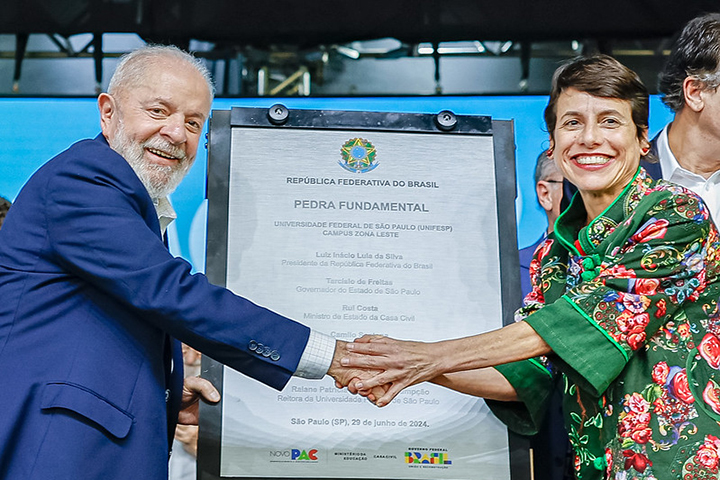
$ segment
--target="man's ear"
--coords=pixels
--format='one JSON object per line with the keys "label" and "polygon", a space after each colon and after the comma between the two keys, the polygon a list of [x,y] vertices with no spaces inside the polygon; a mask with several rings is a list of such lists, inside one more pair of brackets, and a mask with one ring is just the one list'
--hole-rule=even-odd
{"label": "man's ear", "polygon": [[[553,194],[562,194],[562,190],[558,188],[559,189],[554,189],[549,183],[541,179],[536,185],[536,191],[538,202],[544,210],[548,211],[552,211],[553,207]],[[559,190],[556,192],[553,190]]]}
{"label": "man's ear", "polygon": [[115,115],[117,115],[115,100],[112,96],[106,93],[101,93],[98,97],[98,104],[100,115],[101,128],[103,135],[107,138],[113,134],[114,129],[113,124]]}
{"label": "man's ear", "polygon": [[704,100],[701,94],[706,88],[705,84],[696,78],[688,76],[683,82],[683,94],[686,105],[695,112],[700,112],[704,107]]}

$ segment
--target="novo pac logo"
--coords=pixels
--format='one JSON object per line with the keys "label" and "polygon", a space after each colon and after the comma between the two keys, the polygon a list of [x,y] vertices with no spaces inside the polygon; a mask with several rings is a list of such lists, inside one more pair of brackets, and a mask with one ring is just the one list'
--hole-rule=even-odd
{"label": "novo pac logo", "polygon": [[295,449],[291,449],[291,459],[297,461],[317,461],[318,459],[317,455],[319,450],[315,449],[305,450]]}
{"label": "novo pac logo", "polygon": [[452,461],[449,460],[447,452],[427,452],[409,451],[405,453],[405,464],[418,464],[441,465],[451,465]]}
{"label": "novo pac logo", "polygon": [[341,148],[341,152],[342,160],[338,163],[345,169],[354,173],[365,173],[371,171],[379,165],[376,159],[376,149],[368,140],[360,138],[354,138],[347,141]]}
{"label": "novo pac logo", "polygon": [[273,450],[269,452],[271,458],[271,462],[314,462],[318,461],[318,449],[293,449],[287,450]]}

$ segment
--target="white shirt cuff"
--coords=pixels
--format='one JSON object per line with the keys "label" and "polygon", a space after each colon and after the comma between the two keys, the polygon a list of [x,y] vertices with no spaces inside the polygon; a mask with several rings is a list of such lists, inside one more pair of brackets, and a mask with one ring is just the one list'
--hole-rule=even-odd
{"label": "white shirt cuff", "polygon": [[307,344],[293,376],[310,379],[320,379],[325,376],[332,362],[334,356],[336,340],[332,337],[311,329]]}

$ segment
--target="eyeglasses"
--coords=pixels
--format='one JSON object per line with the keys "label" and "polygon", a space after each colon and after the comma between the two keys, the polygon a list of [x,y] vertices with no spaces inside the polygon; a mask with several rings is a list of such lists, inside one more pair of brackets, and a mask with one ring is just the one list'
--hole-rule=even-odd
{"label": "eyeglasses", "polygon": [[561,184],[565,182],[562,180],[541,180],[546,182],[549,183]]}

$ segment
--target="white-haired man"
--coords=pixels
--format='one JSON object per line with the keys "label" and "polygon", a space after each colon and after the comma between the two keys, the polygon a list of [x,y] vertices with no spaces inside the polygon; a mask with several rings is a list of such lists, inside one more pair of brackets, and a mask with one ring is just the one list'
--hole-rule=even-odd
{"label": "white-haired man", "polygon": [[337,357],[345,351],[344,344],[210,284],[202,274],[192,274],[190,264],[169,254],[161,237],[174,215],[167,198],[193,163],[204,125],[210,111],[214,91],[206,68],[192,56],[173,47],[153,46],[133,51],[121,60],[107,91],[98,97],[102,135],[78,142],[39,169],[20,192],[0,232],[0,365],[4,373],[0,399],[0,471],[5,480],[167,479],[168,444],[176,423],[195,420],[191,410],[178,411],[201,396],[218,395],[211,386],[197,379],[182,392],[180,341],[274,388],[281,389],[293,375],[321,379],[327,372],[344,385],[354,373],[340,367]]}

